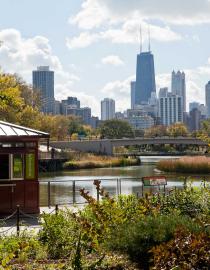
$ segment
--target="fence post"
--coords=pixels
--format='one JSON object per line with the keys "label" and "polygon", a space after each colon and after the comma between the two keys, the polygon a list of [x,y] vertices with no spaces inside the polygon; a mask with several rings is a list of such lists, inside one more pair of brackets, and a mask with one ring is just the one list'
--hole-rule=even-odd
{"label": "fence post", "polygon": [[99,189],[97,187],[97,201],[98,203],[100,198],[99,197]]}
{"label": "fence post", "polygon": [[204,176],[204,182],[203,180],[204,186],[205,189],[206,187],[206,178]]}
{"label": "fence post", "polygon": [[76,202],[76,193],[75,195],[76,191],[76,185],[75,180],[73,180],[72,185],[73,199],[73,204],[77,203]]}
{"label": "fence post", "polygon": [[166,185],[164,185],[164,198],[166,195]]}
{"label": "fence post", "polygon": [[58,209],[58,204],[56,204],[55,208],[55,212],[56,216],[58,213],[59,207]]}
{"label": "fence post", "polygon": [[184,189],[188,188],[187,187],[187,177],[185,177],[184,180]]}
{"label": "fence post", "polygon": [[17,232],[17,236],[19,236],[20,232],[20,207],[21,206],[17,205],[16,216],[16,224]]}
{"label": "fence post", "polygon": [[51,194],[50,181],[48,183],[48,207],[51,208]]}
{"label": "fence post", "polygon": [[116,189],[117,193],[117,198],[119,195],[119,179],[117,177],[116,182],[116,188],[117,190]]}
{"label": "fence post", "polygon": [[142,180],[142,199],[144,196],[144,184]]}

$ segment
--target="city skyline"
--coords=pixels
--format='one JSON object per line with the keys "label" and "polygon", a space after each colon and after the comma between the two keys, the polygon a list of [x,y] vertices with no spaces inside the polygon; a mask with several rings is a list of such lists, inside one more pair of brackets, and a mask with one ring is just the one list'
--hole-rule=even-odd
{"label": "city skyline", "polygon": [[[161,0],[158,6],[155,1],[148,5],[146,1],[139,5],[140,1],[125,1],[107,1],[101,0],[71,1],[63,0],[62,5],[54,1],[45,0],[44,3],[39,0],[35,2],[23,0],[17,2],[10,0],[1,2],[1,6],[4,11],[1,16],[0,27],[0,39],[3,43],[0,49],[0,65],[5,72],[16,72],[28,82],[32,83],[30,74],[37,66],[48,65],[55,73],[55,98],[61,100],[69,96],[76,96],[81,100],[82,106],[88,106],[93,108],[93,115],[100,115],[100,102],[104,97],[113,98],[116,102],[116,111],[123,111],[130,107],[130,82],[135,79],[136,56],[139,50],[139,25],[142,25],[143,50],[148,47],[147,29],[149,25],[151,30],[151,50],[155,58],[155,64],[157,88],[157,95],[160,87],[170,87],[170,79],[172,70],[182,70],[186,73],[187,97],[187,104],[195,100],[201,103],[205,102],[205,86],[210,77],[210,67],[208,43],[209,39],[208,33],[210,4],[207,0],[199,1],[199,6],[196,0],[166,4],[166,0]],[[56,16],[46,16],[49,9]]]}

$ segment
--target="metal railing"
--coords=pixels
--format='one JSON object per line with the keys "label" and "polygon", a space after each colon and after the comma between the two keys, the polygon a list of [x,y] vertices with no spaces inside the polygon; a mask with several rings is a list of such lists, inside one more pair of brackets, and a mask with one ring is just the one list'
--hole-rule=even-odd
{"label": "metal railing", "polygon": [[[115,196],[119,196],[122,195],[122,188],[123,184],[127,181],[134,181],[138,182],[137,190],[138,188],[139,190],[135,192],[137,193],[132,192],[132,194],[137,195],[135,196],[141,197],[145,194],[142,188],[142,182],[141,178],[134,177],[112,178],[100,178],[96,177],[95,179],[88,179],[66,180],[40,180],[39,183],[47,185],[47,188],[45,189],[46,193],[45,201],[47,201],[46,207],[47,205],[49,207],[54,206],[57,204],[60,205],[68,205],[85,204],[86,202],[87,201],[81,202],[80,191],[83,187],[84,188],[88,191],[87,185],[85,185],[81,186],[81,183],[89,183],[93,184],[94,180],[98,180],[101,182],[101,186],[104,187],[104,182],[113,182],[113,186],[111,187],[115,189]],[[53,203],[52,200],[52,187],[58,184],[68,184],[66,188],[70,192],[69,197],[67,202],[59,202]],[[158,189],[158,193],[162,191],[164,193],[168,192],[170,188],[174,188],[172,186],[168,187],[169,186],[163,187],[158,187],[152,186],[154,187],[145,187],[151,190]],[[94,194],[90,194],[96,199],[100,197],[98,193],[98,189],[94,190]],[[180,186],[180,188],[184,188],[186,184],[185,180],[182,181],[182,186]]]}
{"label": "metal railing", "polygon": [[[41,180],[38,182],[47,184],[47,205],[50,209],[51,206],[54,206],[55,204],[53,205],[52,202],[51,188],[53,184],[60,183],[64,184],[69,183],[71,187],[72,199],[67,203],[60,203],[60,205],[69,205],[80,204],[84,204],[87,202],[78,202],[76,198],[76,194],[81,191],[81,187],[79,188],[78,189],[77,183],[81,183],[84,182],[89,183],[95,181],[92,179],[80,179],[76,180]],[[105,181],[116,182],[115,187],[116,185],[116,192],[117,196],[121,195],[122,191],[122,179],[131,180],[140,180],[137,178],[105,178],[101,179],[96,179],[102,182]],[[98,190],[96,190],[96,199],[100,197],[97,193],[98,193]]]}

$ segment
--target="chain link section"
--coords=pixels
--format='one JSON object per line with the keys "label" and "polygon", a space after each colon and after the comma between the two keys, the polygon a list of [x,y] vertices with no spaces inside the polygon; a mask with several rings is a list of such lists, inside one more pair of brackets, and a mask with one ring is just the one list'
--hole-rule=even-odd
{"label": "chain link section", "polygon": [[7,229],[3,231],[0,230],[0,234],[4,234],[11,230],[15,228],[15,227],[14,223],[13,226],[11,226]]}
{"label": "chain link section", "polygon": [[0,219],[0,222],[3,222],[8,220],[12,218],[17,212],[17,210],[15,210],[12,214],[2,219]]}
{"label": "chain link section", "polygon": [[21,209],[20,211],[20,215],[21,214],[26,217],[36,220],[39,218],[33,216],[29,214],[24,213]]}

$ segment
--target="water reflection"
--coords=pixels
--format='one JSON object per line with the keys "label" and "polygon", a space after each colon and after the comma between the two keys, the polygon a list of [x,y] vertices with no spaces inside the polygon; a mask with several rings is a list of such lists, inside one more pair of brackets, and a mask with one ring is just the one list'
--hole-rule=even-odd
{"label": "water reflection", "polygon": [[[51,181],[50,188],[50,205],[61,204],[68,204],[73,202],[74,199],[78,203],[84,203],[84,199],[80,195],[79,190],[83,188],[96,198],[97,195],[95,187],[93,184],[93,180],[100,179],[102,187],[104,187],[106,191],[108,191],[111,196],[117,195],[121,190],[121,194],[135,194],[141,196],[142,194],[142,188],[141,177],[155,175],[154,168],[156,167],[153,165],[141,165],[141,166],[121,168],[108,168],[102,169],[84,170],[67,172],[63,172],[55,174],[45,174],[41,176],[40,180]],[[182,188],[184,181],[184,177],[187,177],[189,175],[182,176],[184,175],[166,174],[168,180],[167,189],[172,189],[173,187]],[[48,186],[46,182],[40,182],[40,206],[48,206]],[[199,176],[193,175],[193,186],[199,186],[204,178],[209,181],[210,176]],[[146,188],[145,191],[152,192],[157,192],[158,188],[155,187],[151,188]],[[73,199],[73,182],[75,179],[75,196]],[[119,187],[119,181],[118,184],[116,178],[122,178],[120,188]],[[127,179],[132,177],[136,179]],[[86,182],[81,180],[86,179]]]}

